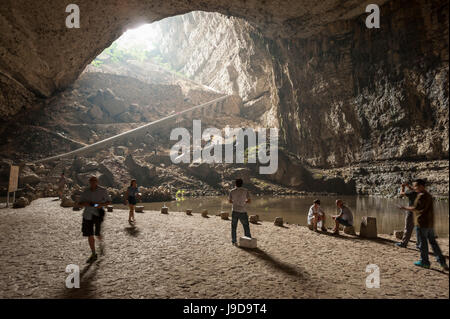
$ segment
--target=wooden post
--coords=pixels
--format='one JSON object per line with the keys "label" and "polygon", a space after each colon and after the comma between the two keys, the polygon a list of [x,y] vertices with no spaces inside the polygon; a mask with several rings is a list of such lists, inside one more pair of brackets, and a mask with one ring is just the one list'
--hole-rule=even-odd
{"label": "wooden post", "polygon": [[7,208],[9,205],[9,193],[13,192],[13,205],[15,201],[15,192],[17,191],[18,185],[19,170],[19,166],[17,166],[11,165],[10,169],[10,173],[8,189],[7,198]]}

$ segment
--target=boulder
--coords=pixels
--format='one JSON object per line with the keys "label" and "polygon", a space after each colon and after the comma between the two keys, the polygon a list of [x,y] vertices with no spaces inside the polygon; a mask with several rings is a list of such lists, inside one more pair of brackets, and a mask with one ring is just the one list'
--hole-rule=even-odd
{"label": "boulder", "polygon": [[88,186],[89,184],[89,178],[92,176],[96,176],[99,181],[99,184],[102,185],[100,180],[102,175],[102,173],[98,171],[90,171],[92,172],[88,172],[76,174],[76,181],[77,181],[79,185]]}
{"label": "boulder", "polygon": [[200,163],[192,163],[187,167],[187,171],[194,176],[200,178],[207,183],[211,185],[216,185],[221,181],[221,177],[219,173],[217,172],[212,164],[204,163],[198,164]]}
{"label": "boulder", "polygon": [[148,186],[154,183],[157,176],[156,170],[155,166],[151,165],[145,164],[140,163],[134,160],[133,156],[130,153],[126,158],[124,162],[128,169],[130,175],[136,179],[138,184],[144,186]]}
{"label": "boulder", "polygon": [[255,238],[251,238],[244,236],[239,238],[239,246],[245,248],[253,249],[257,248],[257,239]]}
{"label": "boulder", "polygon": [[115,174],[110,170],[108,166],[107,166],[102,163],[98,167],[99,170],[101,174],[99,178],[99,184],[105,187],[113,187],[119,184],[117,183]]}
{"label": "boulder", "polygon": [[186,209],[186,215],[192,215],[192,209]]}
{"label": "boulder", "polygon": [[22,186],[27,184],[31,185],[35,185],[39,183],[41,180],[41,178],[30,169],[30,168],[26,166],[21,169],[19,179],[19,185]]}
{"label": "boulder", "polygon": [[276,217],[274,221],[274,225],[277,226],[282,227],[283,225],[283,218],[281,217]]}
{"label": "boulder", "polygon": [[75,203],[72,199],[68,197],[64,197],[61,201],[61,202],[60,206],[63,207],[74,207]]}
{"label": "boulder", "polygon": [[362,218],[360,230],[360,236],[364,238],[377,238],[377,231],[376,218],[374,217],[368,217],[366,216]]}
{"label": "boulder", "polygon": [[229,218],[229,213],[227,212],[221,212],[220,215],[221,219],[226,220],[230,219]]}
{"label": "boulder", "polygon": [[41,165],[36,166],[35,171],[36,174],[42,175],[47,173],[48,171],[45,167],[45,166],[41,164]]}
{"label": "boulder", "polygon": [[251,170],[248,168],[242,167],[238,167],[240,168],[233,168],[228,170],[225,176],[226,178],[234,181],[238,178],[240,178],[243,180],[244,186],[250,184],[251,180]]}
{"label": "boulder", "polygon": [[136,115],[133,114],[133,115],[129,112],[124,112],[115,117],[118,122],[128,123],[133,122],[139,122],[140,117],[138,114],[139,119],[136,118]]}
{"label": "boulder", "polygon": [[97,162],[93,161],[87,161],[82,163],[82,166],[79,170],[79,172],[83,173],[88,172],[99,170],[99,165]]}
{"label": "boulder", "polygon": [[259,220],[259,216],[257,215],[250,215],[249,218],[250,223],[256,224],[256,222],[257,224]]}
{"label": "boulder", "polygon": [[94,104],[89,110],[87,113],[90,118],[94,120],[99,120],[103,118],[104,116],[104,114],[100,107]]}
{"label": "boulder", "polygon": [[127,109],[127,105],[123,99],[116,97],[112,90],[108,88],[108,89],[104,90],[100,89],[95,94],[88,97],[88,101],[94,105],[92,109],[96,106],[100,107],[112,117],[114,117],[126,111]]}
{"label": "boulder", "polygon": [[124,100],[115,96],[115,95],[111,89],[106,89],[104,92],[103,96],[102,107],[111,117],[114,117],[126,111],[127,109],[127,105]]}
{"label": "boulder", "polygon": [[28,199],[24,197],[20,197],[14,202],[13,207],[14,208],[23,208],[29,205],[29,203],[30,203]]}
{"label": "boulder", "polygon": [[396,231],[398,230],[394,231],[394,236],[398,239],[400,240],[403,239],[404,233],[404,231]]}
{"label": "boulder", "polygon": [[135,212],[139,213],[143,213],[144,207],[145,206],[135,206]]}
{"label": "boulder", "polygon": [[355,230],[353,226],[345,226],[343,230],[345,234],[352,235],[356,236],[356,234]]}
{"label": "boulder", "polygon": [[201,216],[204,217],[208,217],[208,210],[204,210],[201,212]]}
{"label": "boulder", "polygon": [[71,198],[74,202],[78,202],[79,199],[83,191],[83,187],[82,189],[78,184],[74,185],[71,191]]}
{"label": "boulder", "polygon": [[122,156],[126,156],[128,152],[128,148],[124,146],[119,146],[114,149],[114,151],[115,155]]}
{"label": "boulder", "polygon": [[222,108],[222,112],[229,115],[236,114],[234,115],[239,115],[243,106],[243,102],[240,96],[238,95],[232,95],[227,98],[227,99],[223,101]]}

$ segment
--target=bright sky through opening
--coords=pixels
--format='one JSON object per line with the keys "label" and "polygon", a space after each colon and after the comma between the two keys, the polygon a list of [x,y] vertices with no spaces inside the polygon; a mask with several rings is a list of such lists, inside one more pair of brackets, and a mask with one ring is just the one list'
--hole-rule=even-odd
{"label": "bright sky through opening", "polygon": [[158,34],[157,28],[152,24],[145,24],[133,29],[129,29],[118,39],[116,41],[119,47],[123,49],[138,48],[150,51],[155,48],[155,43],[157,42]]}

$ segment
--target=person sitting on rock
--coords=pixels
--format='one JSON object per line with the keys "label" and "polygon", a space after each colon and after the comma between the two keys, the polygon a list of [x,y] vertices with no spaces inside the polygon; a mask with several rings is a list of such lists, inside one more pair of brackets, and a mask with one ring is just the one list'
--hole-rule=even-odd
{"label": "person sitting on rock", "polygon": [[325,226],[325,213],[320,206],[320,200],[316,199],[313,203],[309,210],[307,220],[308,228],[311,230],[317,231],[317,224],[321,221],[322,223],[321,230],[325,232],[327,231],[326,227]]}
{"label": "person sitting on rock", "polygon": [[235,182],[236,187],[230,191],[229,197],[229,201],[232,205],[232,217],[231,228],[232,244],[236,246],[237,245],[236,232],[238,221],[240,220],[243,226],[245,236],[251,238],[250,230],[249,221],[245,206],[251,202],[249,192],[246,188],[242,187],[243,183],[242,179],[238,178]]}
{"label": "person sitting on rock", "polygon": [[135,206],[137,203],[137,199],[139,195],[139,189],[137,185],[137,183],[135,179],[131,180],[130,185],[127,189],[126,194],[126,204],[128,204],[130,210],[129,213],[129,220],[128,218],[129,223],[135,222],[134,212],[135,210]]}
{"label": "person sitting on rock", "polygon": [[349,227],[353,226],[353,215],[349,208],[345,206],[342,200],[338,199],[337,201],[336,199],[336,206],[338,207],[339,211],[339,215],[336,215],[332,217],[334,219],[335,223],[335,228],[331,231],[335,234],[339,234],[339,225],[343,225],[344,226]]}

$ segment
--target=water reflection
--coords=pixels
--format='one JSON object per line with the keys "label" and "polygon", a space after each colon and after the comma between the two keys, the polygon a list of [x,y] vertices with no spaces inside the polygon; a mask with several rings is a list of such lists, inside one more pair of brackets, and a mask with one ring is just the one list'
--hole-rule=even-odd
{"label": "water reflection", "polygon": [[[354,215],[356,229],[358,232],[362,216],[372,216],[377,218],[377,223],[378,233],[387,234],[391,233],[395,230],[403,230],[405,213],[396,208],[396,204],[407,205],[407,200],[403,199],[391,199],[361,196],[341,196],[345,203],[352,211]],[[292,224],[306,225],[306,218],[309,208],[316,197],[306,196],[300,197],[296,196],[290,197],[261,196],[252,198],[252,202],[248,207],[248,214],[258,214],[260,218],[265,221],[272,221],[278,216],[283,217],[284,220]],[[170,211],[184,211],[188,208],[199,214],[200,210],[207,209],[211,215],[224,211],[231,211],[231,204],[228,203],[227,197],[217,197],[187,198],[181,201],[175,201],[166,203]],[[448,236],[449,230],[449,203],[446,201],[434,201],[435,215],[435,231],[440,236]],[[334,224],[329,215],[335,215],[337,211],[335,204],[336,197],[320,197],[321,205],[327,216],[327,220],[326,225],[331,228]],[[162,203],[145,203],[144,205],[146,210],[160,210]]]}

